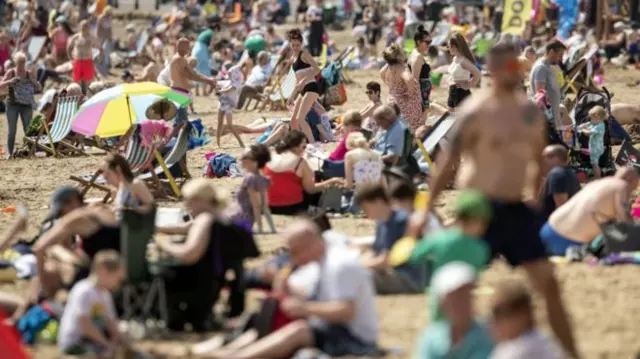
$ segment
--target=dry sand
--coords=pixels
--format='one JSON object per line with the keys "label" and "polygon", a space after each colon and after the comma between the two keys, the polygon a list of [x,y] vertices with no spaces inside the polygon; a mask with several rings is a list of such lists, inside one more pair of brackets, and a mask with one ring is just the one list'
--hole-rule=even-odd
{"label": "dry sand", "polygon": [[[556,266],[564,299],[574,323],[575,333],[580,350],[585,354],[585,358],[602,359],[636,358],[640,350],[640,300],[640,282],[636,281],[640,275],[640,268],[630,265],[610,267],[595,267],[584,264],[560,264]],[[30,233],[34,233],[38,224],[47,212],[47,203],[50,195],[57,186],[71,183],[69,175],[93,172],[101,162],[101,156],[90,157],[22,159],[11,161],[0,160],[0,208],[23,203],[30,211]],[[427,300],[424,295],[405,296],[379,296],[377,300],[378,316],[381,329],[380,341],[383,346],[404,348],[406,358],[411,357],[417,336],[428,325]],[[637,103],[638,90],[626,88],[624,84],[640,78],[640,72],[632,70],[626,71],[608,69],[605,78],[610,90],[616,94],[614,101]],[[188,168],[194,177],[201,176],[205,160],[203,155],[209,151],[225,152],[238,157],[240,150],[232,136],[225,136],[221,150],[213,144],[188,152]],[[338,110],[359,109],[366,100],[364,85],[369,81],[380,81],[377,71],[350,72],[355,83],[347,86],[349,101]],[[506,278],[524,278],[522,271],[512,269],[502,262],[496,261],[482,276],[480,285],[489,287]],[[373,231],[373,222],[366,219],[332,219],[332,224],[339,230],[354,236],[371,235]],[[195,108],[205,124],[213,127],[218,103],[214,97],[198,97],[195,101]],[[279,116],[285,113],[238,112],[233,115],[235,123],[246,124],[260,116]],[[257,238],[259,246],[265,252],[280,245],[282,240],[278,235],[264,235]],[[536,298],[536,314],[542,327],[549,331],[543,302]],[[222,178],[216,180],[221,190],[231,192],[239,183],[239,179]],[[37,358],[56,358],[54,347],[41,347],[34,352]],[[0,232],[4,231],[16,218],[15,214],[0,213]],[[332,35],[342,48],[352,40],[348,31]],[[488,296],[478,295],[478,313],[485,316]],[[445,88],[437,88],[433,94],[435,100],[445,104],[447,92]],[[4,146],[6,135],[6,120],[0,121],[0,138]],[[276,216],[276,222],[279,229],[285,228],[290,219]],[[0,290],[16,292],[17,286],[13,284],[0,285]],[[447,193],[441,202],[441,211],[450,201],[453,193]],[[244,143],[253,143],[257,135],[243,135]],[[383,88],[383,100],[388,95]],[[175,206],[175,202],[162,205]],[[100,196],[90,192],[89,196]]]}

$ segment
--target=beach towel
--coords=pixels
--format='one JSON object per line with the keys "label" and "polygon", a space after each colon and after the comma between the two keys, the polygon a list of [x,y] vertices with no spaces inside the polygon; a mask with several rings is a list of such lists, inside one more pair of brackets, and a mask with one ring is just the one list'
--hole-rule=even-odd
{"label": "beach towel", "polygon": [[6,318],[4,314],[0,310],[0,354],[1,352],[4,359],[26,359],[30,358],[26,351],[21,347],[19,334],[15,330],[15,329],[5,324],[4,323]]}
{"label": "beach towel", "polygon": [[208,158],[207,164],[205,168],[205,176],[211,178],[217,178],[229,176],[232,165],[237,163],[236,159],[232,156],[224,153],[219,153],[213,155]]}

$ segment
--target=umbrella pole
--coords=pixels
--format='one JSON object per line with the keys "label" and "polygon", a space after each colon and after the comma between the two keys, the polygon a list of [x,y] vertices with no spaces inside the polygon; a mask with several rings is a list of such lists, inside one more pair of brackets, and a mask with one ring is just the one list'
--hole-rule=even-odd
{"label": "umbrella pole", "polygon": [[164,160],[160,154],[157,150],[154,150],[154,155],[157,161],[160,165],[161,166],[166,177],[169,181],[171,187],[175,195],[179,198],[181,195],[180,190],[177,185],[174,178],[171,174],[164,161]]}

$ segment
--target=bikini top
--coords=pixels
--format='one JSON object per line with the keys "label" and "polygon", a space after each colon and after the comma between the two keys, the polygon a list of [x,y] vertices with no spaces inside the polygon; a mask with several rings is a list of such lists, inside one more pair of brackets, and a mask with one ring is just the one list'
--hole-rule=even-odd
{"label": "bikini top", "polygon": [[301,55],[298,55],[292,66],[293,70],[296,72],[306,69],[311,67],[311,65],[301,60]]}

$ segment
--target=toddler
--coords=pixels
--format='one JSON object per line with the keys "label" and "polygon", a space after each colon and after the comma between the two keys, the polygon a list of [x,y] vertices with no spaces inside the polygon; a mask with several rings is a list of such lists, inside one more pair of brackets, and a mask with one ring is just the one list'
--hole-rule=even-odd
{"label": "toddler", "polygon": [[221,86],[217,93],[219,100],[218,121],[218,125],[216,133],[217,144],[219,148],[221,145],[220,141],[223,130],[225,116],[227,121],[227,126],[229,130],[237,140],[241,148],[244,147],[242,140],[238,133],[235,129],[232,122],[232,117],[233,109],[237,106],[238,96],[243,83],[243,75],[241,69],[241,64],[229,68],[228,73],[228,80],[220,81]]}
{"label": "toddler", "polygon": [[607,118],[607,111],[601,106],[594,106],[589,112],[589,121],[577,127],[577,131],[589,136],[589,144],[590,160],[595,178],[601,178],[601,170],[599,166],[599,160],[604,152],[604,140],[605,126],[604,122]]}

